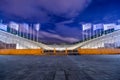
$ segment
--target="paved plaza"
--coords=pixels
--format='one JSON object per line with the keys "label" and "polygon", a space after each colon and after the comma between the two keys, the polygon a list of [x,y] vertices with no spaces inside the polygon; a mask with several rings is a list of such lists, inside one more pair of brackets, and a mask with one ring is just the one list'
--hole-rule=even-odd
{"label": "paved plaza", "polygon": [[60,56],[5,56],[1,55],[0,58],[0,80],[120,80],[120,55],[80,55]]}

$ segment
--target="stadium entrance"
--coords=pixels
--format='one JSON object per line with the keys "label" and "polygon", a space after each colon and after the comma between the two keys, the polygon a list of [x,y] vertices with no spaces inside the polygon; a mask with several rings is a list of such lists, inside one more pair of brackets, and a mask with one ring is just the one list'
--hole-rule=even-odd
{"label": "stadium entrance", "polygon": [[53,49],[55,50],[44,50],[44,54],[47,55],[77,55],[78,53],[78,51],[76,50],[66,50],[68,49],[64,50],[60,50],[62,51],[57,50]]}

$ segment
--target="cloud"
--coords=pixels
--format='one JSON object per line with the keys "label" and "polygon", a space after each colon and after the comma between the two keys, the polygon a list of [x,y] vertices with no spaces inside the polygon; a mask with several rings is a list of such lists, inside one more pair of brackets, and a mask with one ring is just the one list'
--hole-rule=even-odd
{"label": "cloud", "polygon": [[[57,34],[48,33],[48,32],[41,31],[40,34],[41,35],[43,35],[45,37],[56,39],[60,40],[64,42],[68,42],[71,43],[79,41],[80,40],[72,37],[64,37]],[[48,40],[48,42],[49,42],[49,41]]]}
{"label": "cloud", "polygon": [[3,14],[6,14],[10,16],[10,17],[12,16],[16,16],[16,18],[20,18],[28,20],[33,20],[42,22],[46,22],[51,20],[52,18],[52,16],[58,16],[70,19],[77,16],[82,10],[86,8],[91,1],[92,0],[0,0],[0,9],[1,13],[5,13],[0,15],[2,15],[7,16]]}
{"label": "cloud", "polygon": [[[65,24],[73,23],[73,19],[79,15],[90,3],[93,0],[0,0],[0,16],[7,18],[11,20],[21,20],[35,22],[45,23],[49,23],[51,22],[56,25],[54,30],[49,30],[51,33],[44,31],[40,31],[40,33],[39,33],[41,38],[46,38],[47,40],[47,37],[69,42],[75,42],[79,40],[80,32],[80,31],[79,27],[74,26],[72,28]],[[56,22],[56,18],[57,19],[58,19],[62,18],[60,23]],[[31,29],[29,33],[33,32],[32,31]],[[66,21],[67,20],[69,21]],[[49,40],[48,41],[49,43]]]}
{"label": "cloud", "polygon": [[[79,41],[79,39],[72,37],[65,36],[67,37],[65,37],[58,34],[51,33],[44,31],[40,31],[37,33],[34,29],[30,28],[29,27],[29,31],[26,31],[26,34],[27,33],[31,34],[36,35],[38,34],[39,38],[43,40],[46,40],[47,38],[56,39],[63,42],[67,42],[71,43]],[[25,32],[24,30],[26,28],[22,27],[20,31],[23,32]],[[48,40],[46,41],[50,42],[52,41]],[[56,42],[57,42],[57,41],[56,40]]]}
{"label": "cloud", "polygon": [[[34,36],[38,34],[39,38],[43,40],[46,40],[48,38],[55,39],[56,39],[63,42],[67,42],[71,43],[79,41],[79,39],[72,37],[65,36],[67,37],[65,37],[58,34],[46,32],[47,31],[42,31],[36,32],[35,29],[29,28],[28,32],[26,29],[25,31],[25,27],[20,27],[20,31],[26,33],[33,34]],[[48,42],[52,42],[48,40],[47,40]]]}
{"label": "cloud", "polygon": [[66,25],[69,24],[73,23],[73,21],[71,20],[67,21],[61,22],[60,23],[56,23],[56,27],[55,31],[61,35],[65,37],[68,37],[66,36],[71,37],[78,39],[80,39],[81,34],[81,30],[80,25],[76,26],[71,26],[73,27]]}

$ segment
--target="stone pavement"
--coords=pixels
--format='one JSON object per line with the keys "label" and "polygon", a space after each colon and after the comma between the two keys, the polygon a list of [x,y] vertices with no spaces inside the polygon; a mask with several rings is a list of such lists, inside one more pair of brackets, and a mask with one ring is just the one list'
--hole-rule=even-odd
{"label": "stone pavement", "polygon": [[120,80],[120,55],[88,55],[80,56],[76,55],[78,56],[0,56],[0,80]]}

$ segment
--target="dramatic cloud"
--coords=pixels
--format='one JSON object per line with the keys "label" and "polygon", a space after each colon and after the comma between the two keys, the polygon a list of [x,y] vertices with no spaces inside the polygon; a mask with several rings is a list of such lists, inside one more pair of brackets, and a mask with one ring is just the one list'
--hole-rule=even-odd
{"label": "dramatic cloud", "polygon": [[[29,27],[29,31],[25,30],[27,31],[23,31],[26,29],[23,27],[21,29],[21,32],[25,32],[31,34],[33,34],[35,36],[37,33],[39,37],[39,38],[43,40],[46,40],[46,38],[52,39],[52,40],[56,39],[62,42],[66,42],[71,43],[79,41],[79,39],[72,37],[67,37],[69,36],[65,37],[58,34],[51,33],[43,31],[39,31],[38,34],[34,29],[30,28]],[[47,42],[52,42],[48,40]],[[57,42],[57,41],[56,40],[56,42]]]}
{"label": "dramatic cloud", "polygon": [[[34,22],[47,23],[51,23],[55,25],[55,29],[53,30],[47,30],[50,32],[44,31],[40,31],[39,34],[41,35],[39,35],[42,39],[52,38],[63,41],[64,42],[74,42],[79,41],[80,35],[80,28],[75,26],[73,27],[72,28],[65,24],[73,23],[74,22],[74,18],[78,16],[90,3],[93,0],[0,0],[0,17],[6,18],[14,21],[15,19],[16,21],[18,20]],[[36,33],[32,31],[32,29],[30,29],[29,32],[31,34]],[[24,32],[25,32],[23,28],[19,28]],[[61,21],[57,21],[57,19],[59,20]],[[66,21],[67,20],[69,21]],[[49,40],[48,41],[49,43]]]}
{"label": "dramatic cloud", "polygon": [[61,35],[65,37],[68,37],[66,36],[71,37],[78,39],[80,39],[81,33],[80,25],[76,26],[73,26],[71,27],[66,24],[70,24],[74,21],[71,20],[70,21],[66,21],[58,23],[56,23],[56,26],[55,31]]}
{"label": "dramatic cloud", "polygon": [[61,36],[58,34],[53,34],[46,32],[42,31],[41,30],[40,35],[43,35],[45,37],[56,39],[60,40],[64,42],[68,42],[71,43],[79,41],[80,40],[72,37],[65,37]]}
{"label": "dramatic cloud", "polygon": [[[39,33],[40,34],[39,37],[49,42],[51,39],[51,41],[55,40],[58,41],[58,40],[62,41],[75,42],[82,39],[82,35],[88,35],[87,33],[83,33],[81,29],[81,26],[77,24],[81,22],[91,22],[95,23],[104,22],[112,22],[120,18],[120,14],[119,16],[120,11],[119,6],[120,8],[120,0],[0,0],[0,18],[2,18],[9,21],[10,20],[12,20],[16,22],[21,23],[21,21],[29,23],[30,22],[39,22],[43,25],[41,25],[41,29]],[[31,35],[33,31],[35,36],[35,32],[34,32],[32,28],[30,28],[29,32]],[[26,32],[24,29],[25,28],[20,28],[21,31]],[[90,5],[89,6],[89,7],[86,6]]]}
{"label": "dramatic cloud", "polygon": [[18,18],[29,20],[33,20],[42,22],[49,21],[53,18],[50,17],[57,16],[58,16],[70,19],[71,18],[72,18],[78,15],[82,10],[86,8],[91,1],[92,0],[0,0],[0,9],[1,15],[7,14],[7,16],[12,16]]}

